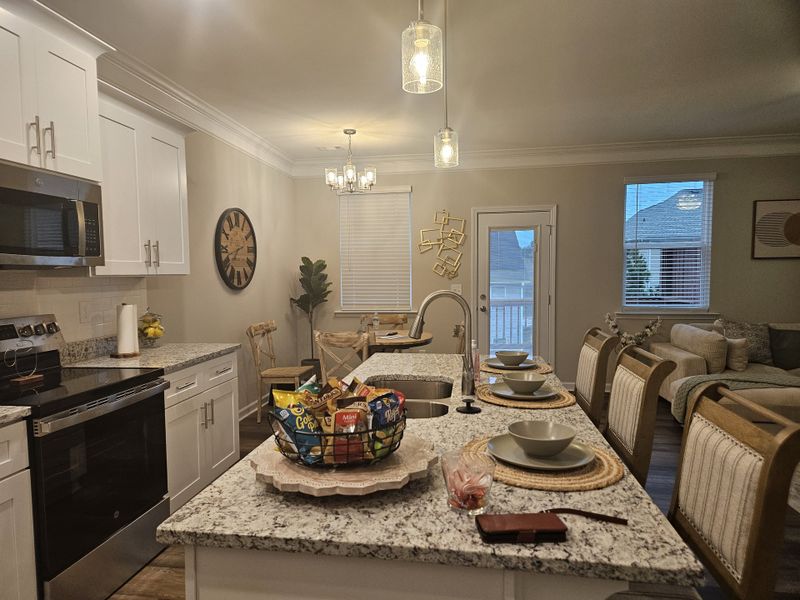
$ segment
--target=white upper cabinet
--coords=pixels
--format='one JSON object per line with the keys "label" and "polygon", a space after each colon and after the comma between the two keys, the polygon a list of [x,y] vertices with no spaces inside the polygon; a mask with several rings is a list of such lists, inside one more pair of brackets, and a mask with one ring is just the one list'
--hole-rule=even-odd
{"label": "white upper cabinet", "polygon": [[102,189],[105,266],[94,268],[95,275],[136,275],[189,274],[188,212],[186,186],[185,148],[183,135],[148,114],[109,96],[100,95],[100,126],[103,170]]}
{"label": "white upper cabinet", "polygon": [[51,36],[45,36],[40,39],[36,54],[38,112],[40,119],[42,151],[44,168],[93,180],[101,180],[101,169],[96,60]]}
{"label": "white upper cabinet", "polygon": [[33,28],[24,21],[7,12],[0,11],[0,76],[3,82],[0,86],[0,157],[11,161],[39,166],[41,158],[36,132],[35,69],[35,58],[32,46],[29,42],[33,37]]}
{"label": "white upper cabinet", "polygon": [[16,162],[96,181],[101,177],[96,55],[82,50],[0,7],[0,95],[0,159]]}

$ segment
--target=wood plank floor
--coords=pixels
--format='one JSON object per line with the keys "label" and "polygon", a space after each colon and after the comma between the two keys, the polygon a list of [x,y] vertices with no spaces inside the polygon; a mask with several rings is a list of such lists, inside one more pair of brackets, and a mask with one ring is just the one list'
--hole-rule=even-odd
{"label": "wood plank floor", "polygon": [[[147,565],[112,596],[110,600],[184,600],[184,569],[182,548],[171,547],[165,550]],[[646,489],[662,511],[666,514],[671,500],[673,482],[680,448],[682,429],[672,417],[667,402],[660,401],[652,461]],[[775,596],[776,600],[800,599],[800,514],[788,508],[785,532]],[[255,415],[251,415],[240,423],[240,445],[242,458],[268,437],[268,429],[265,423],[256,424]],[[699,590],[704,600],[724,600],[726,596],[708,575],[706,585]]]}

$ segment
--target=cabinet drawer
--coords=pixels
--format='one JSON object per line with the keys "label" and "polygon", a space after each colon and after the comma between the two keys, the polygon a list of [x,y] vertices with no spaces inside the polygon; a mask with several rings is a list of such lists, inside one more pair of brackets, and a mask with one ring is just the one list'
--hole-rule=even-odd
{"label": "cabinet drawer", "polygon": [[237,376],[237,370],[238,364],[236,351],[234,352],[209,362],[205,371],[208,388],[212,387],[229,380]]}
{"label": "cabinet drawer", "polygon": [[11,425],[0,428],[0,479],[4,478],[28,467],[27,429],[25,421],[20,421]]}
{"label": "cabinet drawer", "polygon": [[224,382],[237,377],[238,369],[238,352],[234,352],[192,366],[164,376],[170,382],[170,387],[165,393],[165,409],[173,406],[186,399],[196,395]]}

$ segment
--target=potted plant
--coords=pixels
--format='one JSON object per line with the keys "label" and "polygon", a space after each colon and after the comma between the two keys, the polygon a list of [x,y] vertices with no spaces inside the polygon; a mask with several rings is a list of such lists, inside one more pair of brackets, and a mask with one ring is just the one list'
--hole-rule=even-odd
{"label": "potted plant", "polygon": [[[318,361],[314,355],[314,341],[313,337],[314,327],[314,314],[317,307],[327,301],[327,297],[331,292],[330,288],[332,284],[326,280],[328,275],[324,272],[327,266],[326,262],[321,259],[314,261],[302,256],[300,268],[300,282],[303,292],[298,298],[290,298],[291,303],[307,314],[309,324],[311,347],[311,359],[302,360],[300,364],[309,364],[318,365]],[[316,370],[319,374],[319,366]]]}

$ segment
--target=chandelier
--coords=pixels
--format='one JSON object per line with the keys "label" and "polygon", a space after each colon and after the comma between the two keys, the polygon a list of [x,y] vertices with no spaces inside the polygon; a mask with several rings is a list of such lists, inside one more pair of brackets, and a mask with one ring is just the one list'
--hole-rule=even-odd
{"label": "chandelier", "polygon": [[356,167],[352,161],[352,136],[356,134],[356,129],[344,129],[343,133],[348,136],[348,143],[347,160],[340,172],[337,168],[325,168],[325,181],[332,191],[352,193],[363,192],[370,190],[376,182],[377,178],[377,168],[370,166],[366,166],[363,171],[358,172]]}
{"label": "chandelier", "polygon": [[418,20],[412,22],[403,32],[401,38],[402,74],[402,86],[404,91],[415,94],[426,94],[438,91],[443,86],[442,67],[442,32],[438,27],[424,20],[423,15],[423,0],[418,0]]}

